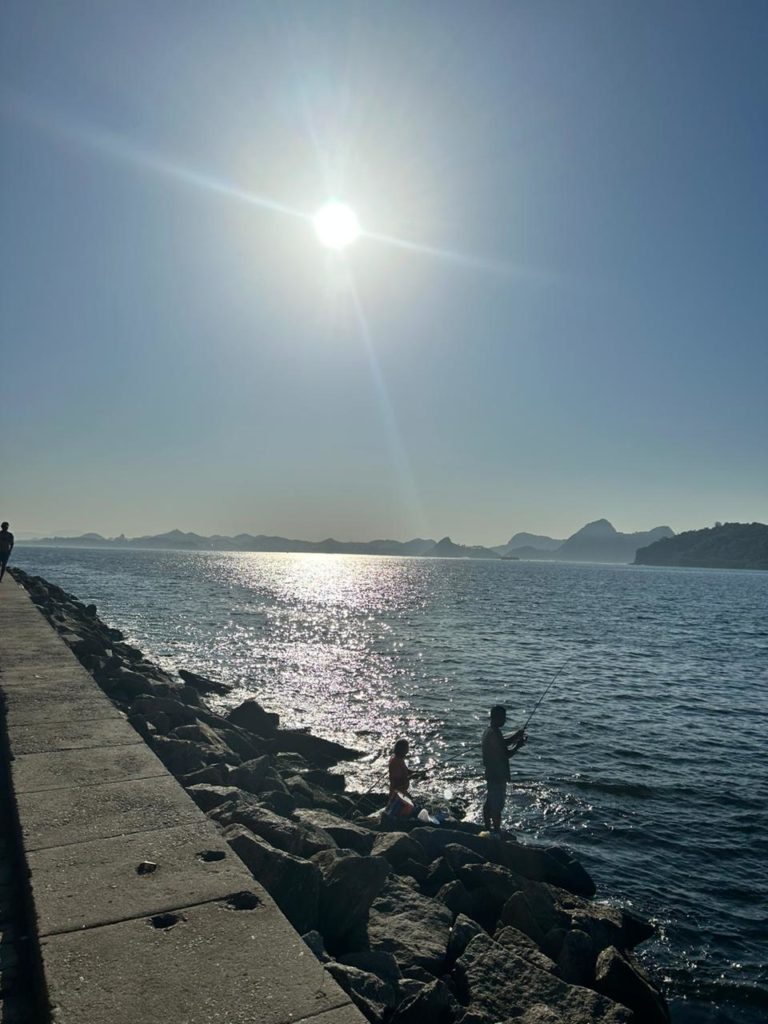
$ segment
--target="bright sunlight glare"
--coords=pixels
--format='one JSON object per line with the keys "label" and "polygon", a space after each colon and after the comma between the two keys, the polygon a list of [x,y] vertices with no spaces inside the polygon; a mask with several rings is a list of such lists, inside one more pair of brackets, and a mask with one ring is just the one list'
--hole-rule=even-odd
{"label": "bright sunlight glare", "polygon": [[318,238],[323,245],[332,249],[342,249],[355,242],[360,235],[361,229],[357,216],[353,210],[345,204],[337,201],[330,201],[321,207],[312,219]]}

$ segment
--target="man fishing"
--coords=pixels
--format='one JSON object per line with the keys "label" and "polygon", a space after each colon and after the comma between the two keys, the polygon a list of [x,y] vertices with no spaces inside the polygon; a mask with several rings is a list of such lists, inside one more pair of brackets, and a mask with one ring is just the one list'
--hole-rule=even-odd
{"label": "man fishing", "polygon": [[524,727],[509,737],[503,737],[502,728],[506,721],[506,708],[499,704],[490,709],[490,725],[482,735],[482,751],[487,787],[487,796],[483,808],[483,817],[486,830],[496,833],[501,832],[501,818],[506,798],[507,784],[511,778],[509,761],[527,741]]}

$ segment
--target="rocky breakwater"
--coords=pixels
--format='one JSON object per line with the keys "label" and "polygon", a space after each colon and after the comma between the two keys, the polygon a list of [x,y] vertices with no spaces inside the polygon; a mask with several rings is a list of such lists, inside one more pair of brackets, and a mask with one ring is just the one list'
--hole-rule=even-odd
{"label": "rocky breakwater", "polygon": [[394,826],[358,812],[381,806],[381,797],[365,798],[346,791],[344,777],[327,769],[361,754],[303,731],[280,728],[279,718],[250,699],[223,716],[205,705],[204,694],[227,690],[222,684],[182,670],[176,678],[148,660],[117,631],[101,622],[95,609],[45,581],[17,570],[13,573],[63,639],[205,813],[217,824],[231,847],[270,894],[319,960],[373,1024],[487,1024],[513,1020],[529,1024],[655,1024],[669,1020],[665,1000],[633,956],[633,948],[653,934],[653,927],[632,913],[594,901],[595,887],[587,873],[565,850],[481,835],[478,826],[457,820],[436,828],[409,821]]}

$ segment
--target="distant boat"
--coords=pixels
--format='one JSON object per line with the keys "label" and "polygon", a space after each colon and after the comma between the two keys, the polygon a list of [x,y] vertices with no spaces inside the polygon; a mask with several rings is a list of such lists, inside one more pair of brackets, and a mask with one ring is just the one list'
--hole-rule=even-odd
{"label": "distant boat", "polygon": [[519,556],[518,556],[507,554],[508,555],[503,555],[501,556],[502,560],[505,560],[516,561],[520,560]]}

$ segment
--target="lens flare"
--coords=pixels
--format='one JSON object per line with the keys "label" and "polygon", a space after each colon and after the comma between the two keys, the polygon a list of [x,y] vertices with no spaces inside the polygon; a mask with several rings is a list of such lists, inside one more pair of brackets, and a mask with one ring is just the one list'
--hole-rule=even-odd
{"label": "lens flare", "polygon": [[343,203],[336,201],[332,201],[325,204],[314,216],[313,221],[314,227],[321,244],[329,248],[339,250],[344,248],[355,242],[361,234],[360,224],[356,214],[350,207]]}

